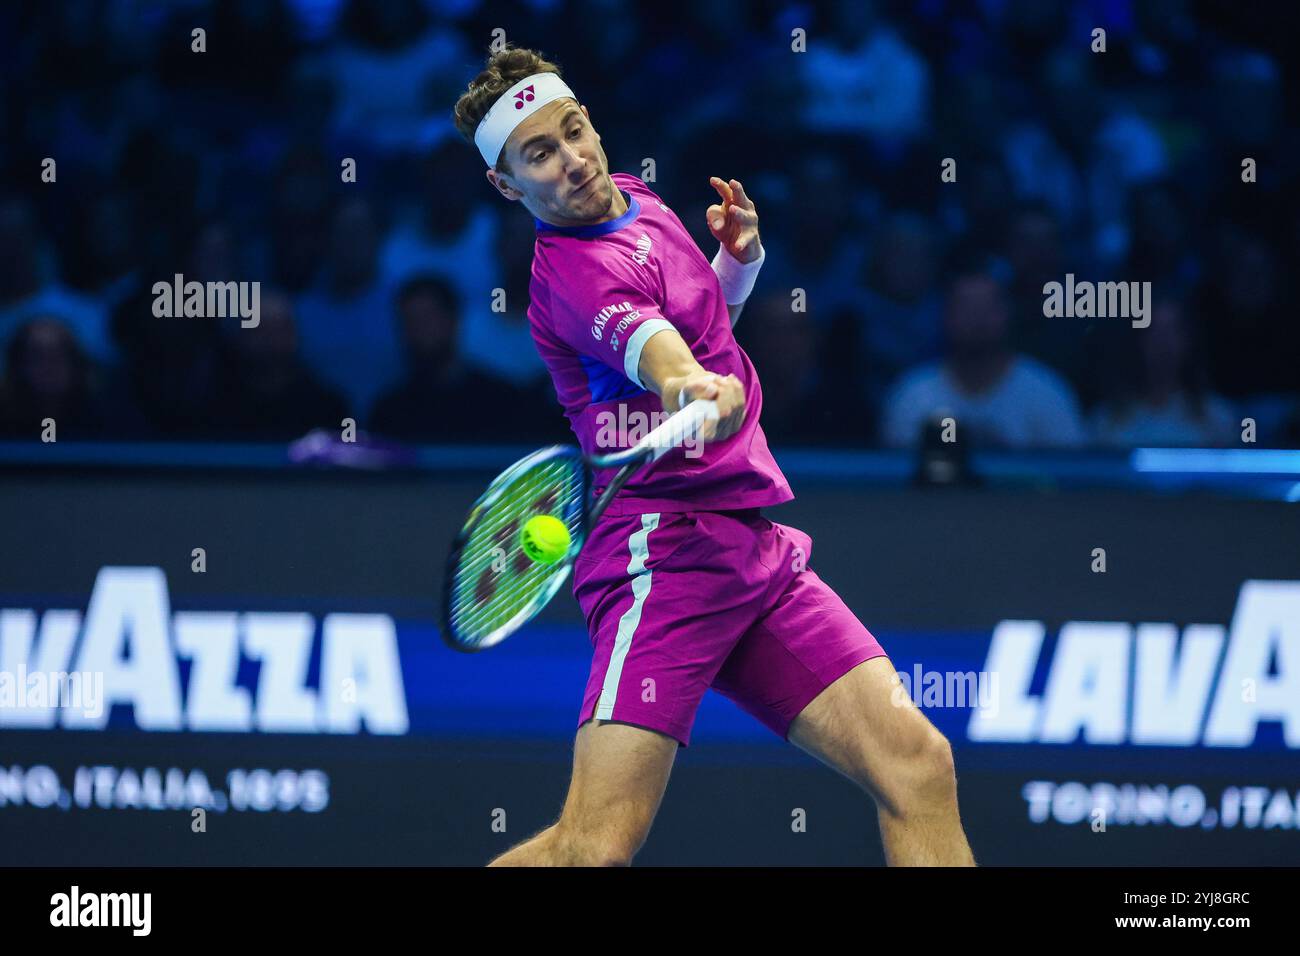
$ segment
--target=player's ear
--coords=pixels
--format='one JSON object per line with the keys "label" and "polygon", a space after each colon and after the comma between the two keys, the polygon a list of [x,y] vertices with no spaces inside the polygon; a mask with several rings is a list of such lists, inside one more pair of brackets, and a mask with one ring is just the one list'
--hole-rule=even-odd
{"label": "player's ear", "polygon": [[517,197],[510,195],[512,188],[508,182],[494,169],[490,168],[486,170],[486,175],[489,181],[498,192],[505,198],[513,202]]}

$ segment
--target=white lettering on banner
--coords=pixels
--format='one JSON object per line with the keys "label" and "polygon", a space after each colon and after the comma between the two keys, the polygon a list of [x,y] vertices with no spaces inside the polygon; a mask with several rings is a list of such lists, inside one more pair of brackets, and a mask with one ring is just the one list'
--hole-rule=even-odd
{"label": "white lettering on banner", "polygon": [[[100,706],[80,709],[58,708],[44,695],[0,707],[0,726],[99,730],[107,726],[113,704],[131,705],[135,724],[140,730],[252,732],[339,733],[406,734],[409,728],[395,624],[387,614],[326,614],[320,628],[320,687],[307,683],[317,628],[314,617],[305,613],[172,612],[165,577],[160,568],[105,567],[99,571],[84,619],[77,611],[51,609],[39,616],[31,609],[0,609],[0,676],[12,683],[28,672],[77,672],[94,675]],[[241,655],[261,664],[253,693],[237,684]],[[187,688],[182,688],[180,659],[191,661]],[[78,633],[81,639],[73,668]]]}
{"label": "white lettering on banner", "polygon": [[1087,745],[1128,744],[1163,746],[1250,747],[1261,721],[1280,721],[1286,747],[1300,749],[1300,581],[1246,581],[1241,588],[1230,628],[1197,623],[1184,628],[1180,647],[1174,625],[1071,621],[1062,626],[1040,699],[1029,691],[1047,629],[1039,621],[1002,621],[995,629],[984,671],[999,674],[1009,697],[993,709],[974,711],[966,731],[970,741],[1072,743],[1081,736]]}

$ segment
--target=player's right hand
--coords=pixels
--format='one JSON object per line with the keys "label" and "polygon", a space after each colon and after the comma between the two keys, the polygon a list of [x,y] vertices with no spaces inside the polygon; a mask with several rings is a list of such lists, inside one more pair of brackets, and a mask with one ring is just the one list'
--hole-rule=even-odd
{"label": "player's right hand", "polygon": [[700,437],[707,441],[721,441],[736,433],[742,427],[746,415],[744,386],[733,373],[725,376],[703,371],[686,376],[680,388],[688,402],[699,399],[712,399],[717,403],[719,414],[718,422],[706,421],[701,428]]}

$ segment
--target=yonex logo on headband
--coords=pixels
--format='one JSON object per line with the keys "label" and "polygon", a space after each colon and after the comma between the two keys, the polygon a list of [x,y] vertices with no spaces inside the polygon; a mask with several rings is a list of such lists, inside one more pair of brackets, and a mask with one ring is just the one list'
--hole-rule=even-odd
{"label": "yonex logo on headband", "polygon": [[535,98],[533,85],[532,84],[515,94],[515,109],[523,109],[525,102],[532,102]]}

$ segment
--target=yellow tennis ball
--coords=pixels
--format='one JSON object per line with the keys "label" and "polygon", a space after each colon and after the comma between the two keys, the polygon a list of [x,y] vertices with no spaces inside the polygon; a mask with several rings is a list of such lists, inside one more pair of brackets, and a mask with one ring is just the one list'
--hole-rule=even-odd
{"label": "yellow tennis ball", "polygon": [[551,515],[536,515],[528,520],[524,525],[521,532],[521,545],[526,555],[534,562],[546,564],[554,564],[566,556],[570,546],[571,538],[566,526],[562,521]]}

